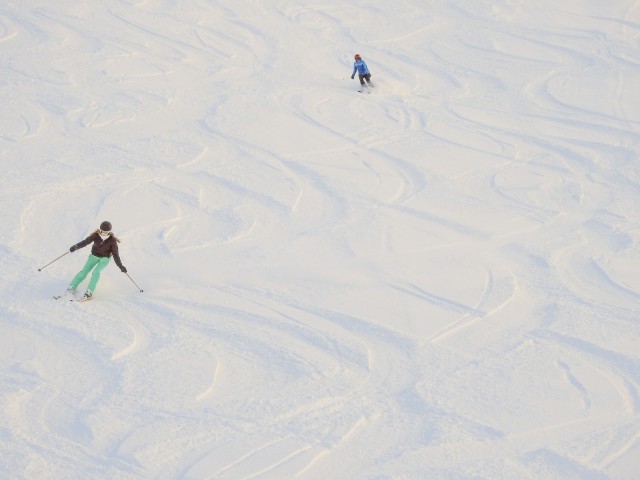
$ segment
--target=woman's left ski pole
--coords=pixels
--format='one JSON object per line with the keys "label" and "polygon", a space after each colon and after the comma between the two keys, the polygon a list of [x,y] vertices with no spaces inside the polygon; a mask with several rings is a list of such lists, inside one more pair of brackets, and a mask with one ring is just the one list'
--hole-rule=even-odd
{"label": "woman's left ski pole", "polygon": [[140,293],[143,293],[143,289],[141,289],[131,277],[127,272],[126,274],[134,285],[139,289]]}
{"label": "woman's left ski pole", "polygon": [[40,268],[38,268],[38,271],[41,271],[48,266],[55,262],[69,253],[71,253],[68,251],[66,252],[44,266]]}

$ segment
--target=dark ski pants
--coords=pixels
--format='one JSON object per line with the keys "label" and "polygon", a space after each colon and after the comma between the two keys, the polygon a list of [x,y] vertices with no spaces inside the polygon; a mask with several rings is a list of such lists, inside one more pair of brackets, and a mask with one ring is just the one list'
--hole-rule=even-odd
{"label": "dark ski pants", "polygon": [[360,75],[359,73],[359,79],[362,86],[366,85],[365,84],[365,79],[368,84],[371,84],[370,78],[371,76],[371,74],[367,73],[368,74]]}

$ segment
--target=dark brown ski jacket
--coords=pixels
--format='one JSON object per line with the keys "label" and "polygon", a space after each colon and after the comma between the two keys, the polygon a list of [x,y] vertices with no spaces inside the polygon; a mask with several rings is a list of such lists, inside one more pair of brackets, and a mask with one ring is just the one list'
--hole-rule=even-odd
{"label": "dark brown ski jacket", "polygon": [[117,240],[111,235],[103,240],[99,233],[95,232],[84,240],[74,245],[75,249],[83,248],[93,242],[91,252],[94,256],[101,257],[109,257],[113,256],[115,262],[118,267],[122,269],[122,265],[117,244]]}

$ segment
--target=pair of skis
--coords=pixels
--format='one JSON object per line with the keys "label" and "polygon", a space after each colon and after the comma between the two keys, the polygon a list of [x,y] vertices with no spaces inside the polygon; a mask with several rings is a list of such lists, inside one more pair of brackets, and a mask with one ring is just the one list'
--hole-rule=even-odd
{"label": "pair of skis", "polygon": [[59,295],[55,295],[54,294],[53,299],[57,300],[64,299],[68,299],[69,301],[82,303],[88,301],[92,299],[92,297],[86,297],[84,296],[80,298],[78,298],[72,294],[67,292],[63,293],[65,294]]}
{"label": "pair of skis", "polygon": [[360,89],[357,91],[360,93],[365,93],[370,94],[373,87],[373,84],[364,84],[366,85],[361,85]]}

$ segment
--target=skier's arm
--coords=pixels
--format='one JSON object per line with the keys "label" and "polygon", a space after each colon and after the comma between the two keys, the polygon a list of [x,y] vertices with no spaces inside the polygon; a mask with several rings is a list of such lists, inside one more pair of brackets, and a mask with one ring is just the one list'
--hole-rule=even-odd
{"label": "skier's arm", "polygon": [[116,264],[123,273],[127,273],[127,269],[123,266],[119,255],[119,250],[116,242],[113,242],[113,244],[112,249],[111,249],[114,260]]}
{"label": "skier's arm", "polygon": [[357,71],[357,66],[354,65],[354,67],[351,77],[353,79]]}
{"label": "skier's arm", "polygon": [[90,244],[94,239],[95,238],[93,238],[95,234],[92,234],[80,242],[76,244],[75,244],[70,248],[70,252],[74,252],[76,250],[84,247]]}

